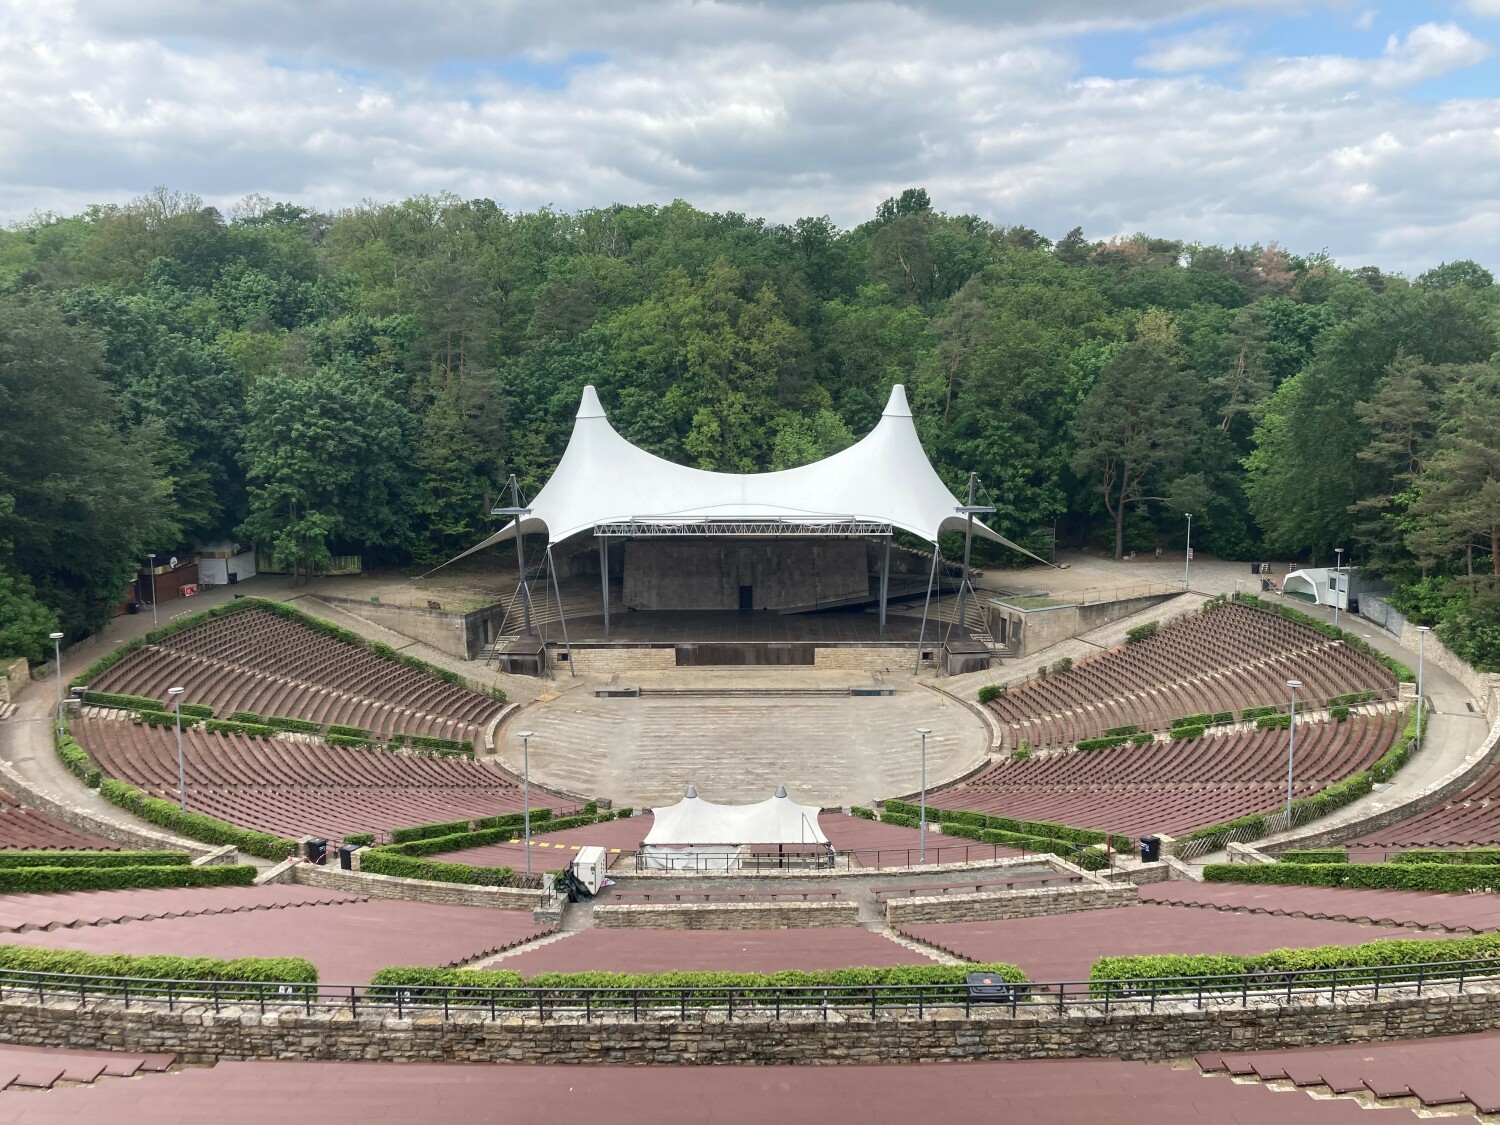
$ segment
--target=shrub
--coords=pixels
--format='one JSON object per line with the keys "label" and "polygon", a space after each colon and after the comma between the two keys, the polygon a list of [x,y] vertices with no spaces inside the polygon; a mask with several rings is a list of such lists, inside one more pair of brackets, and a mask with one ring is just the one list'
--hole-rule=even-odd
{"label": "shrub", "polygon": [[358,847],[370,846],[374,843],[375,837],[373,833],[356,833],[345,835],[342,840],[342,844]]}
{"label": "shrub", "polygon": [[994,701],[1003,693],[1003,689],[999,686],[994,684],[987,684],[980,687],[977,694],[978,702],[982,704],[987,704]]}
{"label": "shrub", "polygon": [[120,978],[198,982],[230,982],[313,985],[318,979],[315,966],[305,959],[294,957],[220,959],[203,957],[141,956],[90,953],[70,950],[5,945],[0,947],[0,972],[61,974],[90,978],[89,985],[97,989],[104,978]]}
{"label": "shrub", "polygon": [[1234,721],[1234,715],[1232,711],[1220,711],[1213,713],[1209,721],[1210,725],[1226,724]]}
{"label": "shrub", "polygon": [[295,718],[279,716],[269,716],[264,721],[264,725],[279,731],[292,731],[306,733],[318,733],[321,729],[320,724],[311,721]]}
{"label": "shrub", "polygon": [[1341,723],[1348,720],[1350,713],[1349,707],[1345,706],[1335,706],[1330,709],[1330,714],[1335,721]]}
{"label": "shrub", "polygon": [[180,866],[191,864],[191,856],[182,852],[102,851],[68,851],[29,850],[25,851],[0,851],[0,868],[41,867],[67,868],[76,867],[106,868],[119,867]]}
{"label": "shrub", "polygon": [[1348,863],[1348,852],[1343,849],[1311,849],[1309,850],[1290,850],[1282,852],[1277,858],[1279,862],[1286,863],[1318,864],[1341,863]]}
{"label": "shrub", "polygon": [[1072,657],[1063,657],[1052,664],[1051,669],[1052,673],[1059,673],[1069,671],[1074,663]]}
{"label": "shrub", "polygon": [[134,866],[0,866],[0,894],[33,893],[50,893],[112,889],[169,887],[248,886],[253,882],[259,870],[251,865],[218,865],[197,867],[173,864],[150,864]]}
{"label": "shrub", "polygon": [[1203,727],[1213,722],[1213,715],[1206,713],[1174,717],[1168,725],[1172,729],[1192,726]]}
{"label": "shrub", "polygon": [[[155,727],[175,727],[178,721],[174,713],[163,711],[132,711],[130,717],[132,722],[138,724],[142,723]],[[192,726],[192,721],[188,719],[183,721],[184,728]]]}
{"label": "shrub", "polygon": [[1160,626],[1160,620],[1155,620],[1130,629],[1126,633],[1126,643],[1131,644],[1139,643],[1156,634]]}
{"label": "shrub", "polygon": [[1377,700],[1379,693],[1373,690],[1364,690],[1333,696],[1328,701],[1330,707],[1355,705]]}
{"label": "shrub", "polygon": [[149,822],[181,836],[216,845],[231,844],[250,854],[278,861],[288,858],[296,851],[296,842],[265,833],[248,831],[200,813],[182,811],[176,804],[144,795],[126,784],[111,778],[104,778],[98,790],[106,799]]}
{"label": "shrub", "polygon": [[210,706],[199,704],[185,704],[180,705],[180,712],[185,719],[190,718],[196,721],[211,719],[214,715],[214,709]]}
{"label": "shrub", "polygon": [[[528,887],[527,878],[506,867],[480,867],[457,863],[441,862],[397,854],[389,850],[378,849],[367,852],[362,861],[362,871],[404,878],[485,886]],[[532,876],[530,886],[540,888],[540,876]]]}
{"label": "shrub", "polygon": [[371,738],[371,733],[365,729],[336,724],[330,724],[327,728],[327,734],[356,739],[368,742]]}
{"label": "shrub", "polygon": [[851,815],[867,820],[873,820],[877,819],[875,813],[871,809],[857,806],[851,807]]}
{"label": "shrub", "polygon": [[1144,732],[1130,736],[1130,740],[1131,744],[1138,746],[1148,745],[1156,741],[1154,733],[1149,732]]}
{"label": "shrub", "polygon": [[[1500,954],[1500,933],[1467,937],[1420,939],[1383,939],[1360,945],[1277,950],[1245,957],[1226,954],[1117,956],[1098,959],[1090,969],[1091,991],[1101,994],[1196,991],[1199,987],[1238,992],[1242,987],[1263,988],[1286,987],[1288,981],[1281,976],[1267,982],[1257,974],[1295,972],[1292,983],[1305,986],[1325,985],[1334,979],[1329,970],[1371,968],[1370,978],[1384,982],[1400,979],[1399,966],[1492,961]],[[1341,973],[1339,978],[1351,984],[1362,978],[1362,974]],[[1441,975],[1441,971],[1428,968],[1421,971],[1426,980]],[[1141,982],[1122,987],[1105,982]],[[1279,868],[1265,865],[1256,870],[1273,871]],[[1154,978],[1171,978],[1151,984],[1143,983]],[[1328,870],[1311,866],[1307,870]]]}
{"label": "shrub", "polygon": [[[261,716],[256,713],[247,711],[233,711],[229,717],[231,721],[261,725],[263,722]],[[268,722],[262,725],[270,725]]]}
{"label": "shrub", "polygon": [[395,841],[376,848],[381,853],[417,857],[447,853],[509,841],[522,830],[519,824],[514,827],[502,827],[469,831],[466,826],[461,830],[442,835]]}
{"label": "shrub", "polygon": [[1241,709],[1240,716],[1242,720],[1258,719],[1263,717],[1278,714],[1279,708],[1274,705],[1263,705]]}
{"label": "shrub", "polygon": [[1226,837],[1232,832],[1243,830],[1252,838],[1264,834],[1265,813],[1257,813],[1197,829],[1189,833],[1184,839],[1191,840],[1222,836]]}
{"label": "shrub", "polygon": [[1044,680],[1047,678],[1048,668],[1046,665],[1038,666],[1037,673],[1037,677]]}
{"label": "shrub", "polygon": [[87,691],[84,695],[84,702],[92,706],[115,708],[143,711],[166,711],[166,705],[159,700],[133,695]]}
{"label": "shrub", "polygon": [[1260,731],[1271,729],[1289,729],[1291,718],[1289,714],[1272,714],[1256,718],[1255,723],[1255,730]]}
{"label": "shrub", "polygon": [[461,741],[431,736],[404,734],[393,736],[393,739],[404,739],[407,744],[412,747],[473,753],[473,745],[471,741]]}
{"label": "shrub", "polygon": [[1018,748],[1011,752],[1010,758],[1013,760],[1026,760],[1031,757],[1031,753],[1030,749]]}
{"label": "shrub", "polygon": [[324,736],[324,740],[330,745],[350,747],[375,748],[376,744],[370,739],[331,733]]}
{"label": "shrub", "polygon": [[1490,864],[1413,863],[1337,864],[1207,865],[1204,869],[1204,881],[1241,883],[1326,886],[1449,892],[1500,891],[1500,865]]}
{"label": "shrub", "polygon": [[[623,806],[616,810],[616,815],[617,819],[626,819],[633,815],[633,808],[629,806]],[[870,817],[873,818],[873,812]],[[869,812],[869,810],[864,811]]]}
{"label": "shrub", "polygon": [[1126,735],[1106,735],[1106,736],[1082,740],[1075,744],[1075,750],[1086,752],[1095,750],[1111,748],[1125,744],[1128,740]]}
{"label": "shrub", "polygon": [[205,729],[212,733],[236,733],[259,737],[273,737],[276,732],[273,728],[267,725],[216,719],[207,719],[204,724]]}
{"label": "shrub", "polygon": [[[870,1004],[873,986],[886,986],[874,994],[876,1004],[911,1004],[917,997],[894,986],[928,986],[923,998],[929,1003],[964,1003],[967,998],[967,973],[981,972],[1014,984],[1029,984],[1026,974],[1016,966],[1002,962],[952,965],[934,964],[807,971],[789,970],[769,974],[746,972],[674,972],[643,974],[608,972],[544,973],[525,979],[515,970],[394,967],[378,971],[372,979],[367,994],[374,1001],[391,1002],[399,991],[403,998],[417,1003],[434,997],[423,989],[471,989],[475,992],[447,992],[448,1003],[480,1005],[527,1006],[534,1002],[528,994],[503,999],[478,990],[591,988],[623,990],[615,997],[593,997],[594,1007],[629,1006],[640,1000],[678,1000],[683,989],[695,990],[706,1000],[719,1001],[729,989],[814,988],[825,990],[828,1002]],[[736,998],[736,1005],[757,1003],[754,997]],[[951,985],[951,991],[933,992],[933,986]]]}
{"label": "shrub", "polygon": [[1204,725],[1189,725],[1173,728],[1170,732],[1171,740],[1193,740],[1203,736],[1206,729]]}
{"label": "shrub", "polygon": [[[514,812],[481,819],[475,822],[476,828],[481,829],[503,827],[522,828],[523,812]],[[534,832],[540,822],[550,822],[552,813],[550,808],[542,807],[530,809],[531,822]]]}
{"label": "shrub", "polygon": [[1140,733],[1140,727],[1134,723],[1106,729],[1103,733],[1107,736],[1122,735],[1132,735]]}
{"label": "shrub", "polygon": [[86,752],[70,735],[64,733],[59,735],[55,743],[58,755],[67,769],[81,779],[89,788],[98,788],[102,780],[102,772]]}
{"label": "shrub", "polygon": [[1398,854],[1390,862],[1398,864],[1422,864],[1426,863],[1468,865],[1500,865],[1500,848],[1449,851],[1433,849],[1411,849]]}
{"label": "shrub", "polygon": [[887,811],[883,811],[880,817],[881,822],[907,828],[916,828],[920,827],[919,815],[906,815],[889,811],[889,802],[887,802]]}
{"label": "shrub", "polygon": [[394,829],[389,834],[390,841],[394,844],[453,835],[457,833],[468,832],[470,828],[470,821],[466,820],[453,821],[419,825]]}

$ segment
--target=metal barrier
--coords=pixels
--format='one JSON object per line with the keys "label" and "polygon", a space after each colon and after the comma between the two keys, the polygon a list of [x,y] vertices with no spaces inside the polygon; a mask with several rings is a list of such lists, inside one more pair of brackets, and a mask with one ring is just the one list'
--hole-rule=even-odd
{"label": "metal barrier", "polygon": [[1500,983],[1500,967],[1490,958],[1406,965],[1274,971],[1190,978],[1171,977],[1089,981],[1003,982],[999,995],[977,996],[966,983],[720,987],[702,986],[637,988],[497,987],[413,985],[327,985],[155,980],[0,971],[0,998],[117,1003],[126,1008],[258,1009],[262,1013],[291,1011],[307,1015],[386,1014],[401,1018],[442,1015],[445,1022],[462,1016],[543,1022],[562,1019],[634,1021],[667,1017],[777,1020],[796,1015],[830,1018],[832,1014],[922,1014],[936,1008],[1027,1016],[1151,1012],[1170,1005],[1199,1010],[1272,1004],[1290,1005],[1300,1000],[1374,1000],[1393,995],[1420,996],[1437,986],[1457,990]]}

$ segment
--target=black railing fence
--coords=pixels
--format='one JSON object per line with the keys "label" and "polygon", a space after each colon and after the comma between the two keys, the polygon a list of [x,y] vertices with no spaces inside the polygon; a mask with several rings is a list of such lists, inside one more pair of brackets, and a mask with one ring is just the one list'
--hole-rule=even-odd
{"label": "black railing fence", "polygon": [[1420,995],[1436,986],[1464,991],[1469,986],[1500,983],[1500,961],[1480,959],[1422,964],[1260,972],[1240,975],[1098,981],[998,982],[976,990],[963,983],[714,987],[486,987],[413,984],[339,985],[265,982],[154,980],[0,970],[0,1001],[118,1003],[125,1008],[258,1009],[261,1013],[294,1011],[309,1015],[369,1015],[455,1019],[624,1020],[707,1018],[778,1020],[796,1016],[827,1019],[836,1014],[923,1014],[930,1009],[961,1007],[969,1017],[979,1012],[1018,1015],[1132,1013],[1173,1006],[1200,1008],[1294,1003],[1301,999],[1378,1000],[1383,994]]}

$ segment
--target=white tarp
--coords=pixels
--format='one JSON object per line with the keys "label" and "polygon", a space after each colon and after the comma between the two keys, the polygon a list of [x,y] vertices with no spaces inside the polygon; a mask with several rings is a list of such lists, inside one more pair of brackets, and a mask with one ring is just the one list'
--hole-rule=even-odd
{"label": "white tarp", "polygon": [[[861,521],[888,524],[935,543],[940,531],[963,530],[966,518],[955,511],[959,503],[931,466],[915,428],[903,385],[895,385],[881,419],[872,432],[854,445],[814,464],[776,472],[740,475],[711,472],[669,462],[631,444],[609,424],[594,388],[586,385],[570,441],[554,473],[532,502],[521,526],[525,534],[545,533],[553,544],[612,521],[639,520],[688,524],[713,520],[785,520],[818,523]],[[975,520],[975,533],[1040,559]],[[514,536],[514,522],[464,553],[469,554]]]}
{"label": "white tarp", "polygon": [[769,800],[747,805],[725,805],[704,800],[690,787],[686,796],[675,805],[652,809],[654,824],[643,842],[644,846],[814,844],[829,844],[818,824],[819,807],[794,803],[781,788]]}

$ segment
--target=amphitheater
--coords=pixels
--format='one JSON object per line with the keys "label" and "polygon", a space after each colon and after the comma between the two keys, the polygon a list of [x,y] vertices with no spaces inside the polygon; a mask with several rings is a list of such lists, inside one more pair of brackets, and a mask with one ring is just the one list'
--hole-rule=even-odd
{"label": "amphitheater", "polygon": [[[296,586],[271,576],[210,590],[160,628],[126,616],[19,692],[0,726],[1,1119],[18,1121],[553,1120],[826,1122],[946,1112],[1048,1122],[1311,1121],[1500,1115],[1500,803],[1500,691],[1417,630],[1242,592],[1228,568],[1201,567],[1189,590],[1080,557],[1071,569],[1008,572],[1005,591],[957,576],[968,597],[886,603],[896,568],[878,548],[808,555],[856,570],[843,604],[784,614],[727,607],[627,610],[643,575],[614,575],[608,543],[591,578],[552,572],[553,609],[492,560],[495,611],[473,651],[435,602],[462,602],[464,577],[422,587],[407,607],[376,579]],[[688,785],[706,802],[809,806],[803,835],[699,839],[666,864],[648,834],[669,824]],[[558,874],[599,848],[609,877],[597,895],[570,894]],[[683,573],[727,565],[724,552],[695,556]]]}

